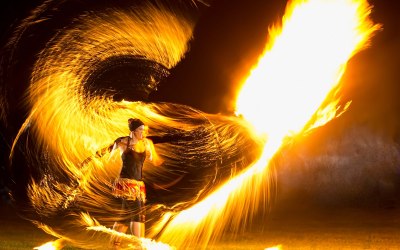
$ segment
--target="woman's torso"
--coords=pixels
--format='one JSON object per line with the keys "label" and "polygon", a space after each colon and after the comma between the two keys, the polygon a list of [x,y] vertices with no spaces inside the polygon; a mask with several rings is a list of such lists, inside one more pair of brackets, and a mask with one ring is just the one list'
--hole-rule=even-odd
{"label": "woman's torso", "polygon": [[133,147],[136,145],[131,145],[131,139],[129,136],[127,139],[126,149],[122,152],[121,158],[122,160],[122,167],[120,175],[121,178],[127,178],[131,179],[140,180],[143,178],[142,175],[142,170],[145,158],[146,158],[146,154],[145,150],[141,151],[142,147],[139,146],[138,148]]}

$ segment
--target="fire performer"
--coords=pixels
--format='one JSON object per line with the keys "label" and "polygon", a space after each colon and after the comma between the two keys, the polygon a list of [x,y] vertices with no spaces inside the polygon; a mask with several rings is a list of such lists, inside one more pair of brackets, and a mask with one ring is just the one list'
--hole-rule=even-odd
{"label": "fire performer", "polygon": [[[144,133],[145,127],[143,122],[139,119],[129,118],[128,123],[130,132],[129,136],[119,138],[114,142],[113,150],[119,148],[121,154],[122,166],[119,176],[115,181],[113,187],[113,195],[122,199],[122,210],[127,211],[135,211],[132,217],[128,219],[124,219],[115,222],[113,229],[119,232],[125,233],[129,226],[132,234],[138,237],[144,237],[145,229],[145,221],[144,206],[146,199],[145,185],[142,179],[142,170],[146,155],[151,162],[153,160],[153,156],[151,142],[145,137]],[[112,241],[112,244],[117,248],[121,243],[120,237],[115,237]]]}

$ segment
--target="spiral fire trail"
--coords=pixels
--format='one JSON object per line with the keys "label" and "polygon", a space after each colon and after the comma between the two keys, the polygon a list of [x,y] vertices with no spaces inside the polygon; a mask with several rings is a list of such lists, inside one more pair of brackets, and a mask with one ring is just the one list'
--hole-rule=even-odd
{"label": "spiral fire trail", "polygon": [[[141,118],[149,128],[149,134],[165,138],[179,138],[179,140],[155,146],[163,165],[146,163],[144,171],[150,189],[155,184],[172,183],[183,180],[169,190],[157,190],[165,196],[158,198],[149,194],[150,202],[147,206],[149,222],[155,234],[168,222],[160,218],[165,214],[173,214],[187,207],[206,195],[223,180],[243,168],[259,154],[260,140],[247,134],[247,122],[237,118],[203,113],[187,106],[174,104],[119,101],[114,100],[115,90],[98,93],[92,85],[102,76],[96,71],[116,65],[134,63],[150,68],[151,74],[139,77],[139,82],[133,84],[132,88],[151,89],[168,74],[168,69],[174,67],[184,55],[193,27],[193,21],[164,7],[150,4],[144,7],[129,9],[113,9],[100,13],[86,13],[75,20],[71,27],[64,28],[53,37],[39,54],[32,71],[30,84],[27,94],[27,103],[31,111],[15,140],[10,157],[13,164],[20,164],[15,159],[21,156],[32,169],[32,178],[27,188],[29,201],[33,209],[42,219],[31,219],[46,232],[69,244],[86,248],[100,248],[106,246],[111,234],[118,234],[109,228],[118,217],[126,217],[130,214],[120,210],[120,202],[110,194],[112,182],[118,174],[121,163],[116,154],[110,154],[108,149],[115,139],[128,133],[126,121],[129,117]],[[150,249],[151,242],[147,243],[126,235],[124,244],[143,245]],[[87,212],[92,219],[87,221],[81,212]],[[28,18],[27,26],[36,20]],[[90,221],[100,222],[95,227]],[[15,38],[17,44],[22,35]],[[243,155],[240,150],[246,150],[247,154]],[[187,189],[188,183],[195,186]]]}
{"label": "spiral fire trail", "polygon": [[[72,26],[61,30],[50,39],[34,63],[27,100],[31,112],[14,142],[11,161],[19,143],[25,145],[23,154],[29,166],[36,166],[28,191],[30,202],[35,212],[48,219],[36,222],[48,233],[75,246],[87,248],[103,248],[109,235],[117,233],[109,228],[117,217],[125,217],[118,202],[110,193],[112,180],[119,174],[120,158],[106,150],[115,139],[128,133],[126,123],[128,117],[138,117],[149,127],[148,135],[174,138],[168,142],[154,145],[162,165],[147,163],[144,168],[147,183],[161,184],[182,179],[168,190],[162,191],[162,198],[150,193],[150,202],[147,206],[149,230],[146,234],[178,248],[195,247],[205,248],[210,241],[219,238],[228,227],[236,232],[248,222],[263,202],[268,200],[269,161],[289,137],[300,135],[326,123],[346,110],[349,103],[340,108],[337,94],[341,77],[350,58],[368,45],[369,40],[379,27],[368,18],[371,8],[365,0],[298,0],[289,2],[282,24],[269,29],[269,40],[264,53],[238,93],[237,112],[247,119],[205,113],[187,106],[168,103],[153,103],[114,100],[115,89],[98,92],[91,87],[100,76],[98,70],[132,61],[143,65],[150,65],[152,74],[135,86],[153,89],[185,55],[195,22],[164,7],[150,4],[140,8],[127,9],[110,9],[102,13],[86,13],[75,20]],[[134,245],[147,244],[126,234],[125,243]],[[65,219],[58,220],[61,214]]]}

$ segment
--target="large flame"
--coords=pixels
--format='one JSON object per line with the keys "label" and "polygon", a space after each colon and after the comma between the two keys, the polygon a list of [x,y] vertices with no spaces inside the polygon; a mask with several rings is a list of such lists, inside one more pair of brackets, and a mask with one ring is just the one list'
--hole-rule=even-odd
{"label": "large flame", "polygon": [[[271,39],[257,66],[252,71],[240,92],[237,102],[237,112],[244,115],[259,131],[267,133],[272,136],[282,136],[289,133],[298,133],[311,118],[331,90],[336,88],[345,69],[347,61],[357,52],[365,46],[370,36],[378,27],[374,25],[367,19],[370,9],[365,1],[351,1],[347,0],[325,1],[312,0],[308,1],[293,1],[288,7],[283,22],[283,28],[276,27],[270,28]],[[324,105],[330,109],[332,115],[325,117],[325,122],[335,116],[335,106]],[[328,104],[336,101],[330,99]]]}
{"label": "large flame", "polygon": [[209,240],[218,237],[227,223],[237,228],[246,220],[246,213],[253,212],[259,200],[259,189],[264,189],[258,184],[268,177],[268,165],[271,158],[283,144],[285,138],[324,124],[338,115],[338,99],[332,94],[337,88],[348,61],[354,54],[367,46],[369,40],[375,31],[379,29],[379,25],[374,25],[369,18],[371,8],[366,1],[346,0],[327,1],[323,0],[297,0],[289,3],[281,26],[272,27],[269,31],[270,38],[264,53],[243,85],[237,100],[237,111],[253,124],[257,131],[267,135],[268,140],[259,161],[238,176],[232,179],[207,198],[176,216],[167,227],[161,238],[164,241],[179,247],[185,247],[198,244],[205,247]]}

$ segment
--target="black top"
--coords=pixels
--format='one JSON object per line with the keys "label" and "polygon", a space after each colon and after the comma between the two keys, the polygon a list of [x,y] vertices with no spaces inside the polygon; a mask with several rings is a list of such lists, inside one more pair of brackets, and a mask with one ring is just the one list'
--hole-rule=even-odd
{"label": "black top", "polygon": [[129,136],[126,150],[123,152],[121,156],[123,164],[121,169],[120,176],[122,178],[126,178],[138,180],[142,180],[142,170],[145,158],[146,158],[146,153],[145,151],[140,153],[135,151],[129,146],[130,138]]}

